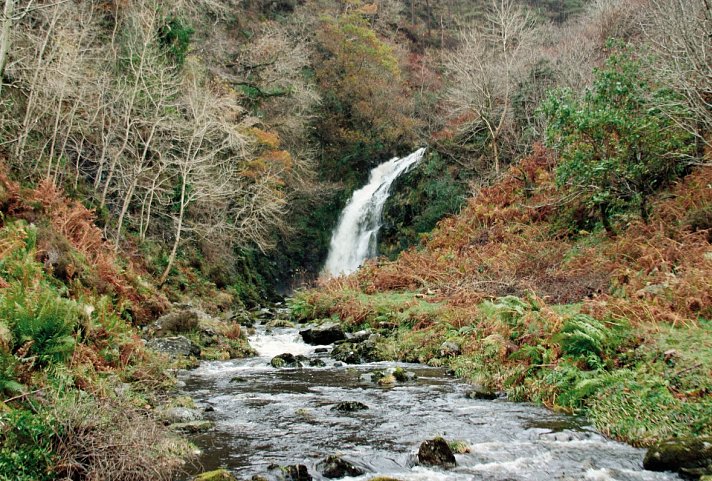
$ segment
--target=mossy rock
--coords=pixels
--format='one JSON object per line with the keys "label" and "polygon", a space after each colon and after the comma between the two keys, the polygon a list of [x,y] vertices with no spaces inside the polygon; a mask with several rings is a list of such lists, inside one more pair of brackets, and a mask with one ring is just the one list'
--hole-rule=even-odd
{"label": "mossy rock", "polygon": [[284,319],[275,319],[267,323],[266,327],[269,328],[292,328],[295,326],[294,323],[288,320]]}
{"label": "mossy rock", "polygon": [[213,471],[203,473],[193,478],[193,481],[238,481],[230,472],[224,469],[218,469]]}
{"label": "mossy rock", "polygon": [[393,374],[389,374],[384,376],[379,379],[378,378],[377,384],[381,386],[389,386],[393,385],[397,382],[396,378]]}
{"label": "mossy rock", "polygon": [[275,368],[279,368],[283,367],[287,365],[287,362],[281,357],[277,356],[273,358],[272,358],[270,362],[270,365]]}
{"label": "mossy rock", "polygon": [[167,405],[168,408],[173,407],[178,407],[182,408],[195,409],[196,407],[194,399],[189,396],[177,396],[172,398],[171,398]]}
{"label": "mossy rock", "polygon": [[393,370],[392,374],[398,382],[406,382],[413,381],[417,378],[416,374],[410,371],[407,371],[401,367],[398,367]]}
{"label": "mossy rock", "polygon": [[451,449],[446,440],[441,437],[436,437],[435,439],[424,441],[421,445],[417,454],[418,464],[427,466],[452,467],[456,465],[456,460],[454,454]]}
{"label": "mossy rock", "polygon": [[308,361],[306,357],[301,355],[295,356],[289,353],[284,353],[279,355],[272,358],[270,362],[270,365],[275,368],[299,368],[303,367],[304,361]]}
{"label": "mossy rock", "polygon": [[647,451],[643,463],[645,469],[653,471],[673,471],[696,477],[712,475],[712,437],[701,437],[697,438],[689,438],[671,439],[657,443]]}

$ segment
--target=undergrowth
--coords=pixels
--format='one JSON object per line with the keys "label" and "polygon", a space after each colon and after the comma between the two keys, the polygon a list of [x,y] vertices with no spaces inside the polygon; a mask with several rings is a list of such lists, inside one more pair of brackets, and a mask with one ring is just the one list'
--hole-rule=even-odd
{"label": "undergrowth", "polygon": [[69,199],[47,182],[35,190],[22,189],[0,172],[0,360],[0,481],[41,481],[54,479],[95,480],[172,480],[190,454],[188,444],[158,423],[152,411],[160,392],[172,387],[174,381],[167,375],[168,359],[147,350],[133,325],[154,317],[168,306],[166,299],[145,281],[131,263],[117,258],[94,223],[94,213]]}

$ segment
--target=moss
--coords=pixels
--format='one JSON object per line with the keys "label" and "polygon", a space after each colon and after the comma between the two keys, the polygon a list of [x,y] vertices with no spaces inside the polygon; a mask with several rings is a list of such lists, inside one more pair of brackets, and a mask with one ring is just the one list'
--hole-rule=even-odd
{"label": "moss", "polygon": [[228,471],[224,469],[219,469],[212,471],[203,473],[193,478],[193,481],[237,481],[237,479]]}

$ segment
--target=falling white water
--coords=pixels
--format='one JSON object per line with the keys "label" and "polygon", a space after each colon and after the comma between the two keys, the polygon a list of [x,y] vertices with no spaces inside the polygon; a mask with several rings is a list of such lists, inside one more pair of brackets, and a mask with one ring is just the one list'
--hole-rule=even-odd
{"label": "falling white water", "polygon": [[384,205],[388,197],[391,185],[396,178],[421,160],[426,148],[422,148],[405,157],[392,159],[379,165],[371,170],[368,184],[360,189],[355,191],[342,213],[338,224],[332,236],[329,253],[323,272],[327,276],[336,276],[353,272],[360,266],[365,259],[377,256],[377,233],[381,226],[381,218]]}

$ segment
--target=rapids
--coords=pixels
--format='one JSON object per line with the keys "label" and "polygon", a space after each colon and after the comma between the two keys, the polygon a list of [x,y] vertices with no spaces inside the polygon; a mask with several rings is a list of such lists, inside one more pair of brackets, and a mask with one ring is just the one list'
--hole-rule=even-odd
{"label": "rapids", "polygon": [[[339,454],[368,470],[365,476],[344,479],[359,481],[382,475],[405,481],[533,480],[658,481],[680,479],[674,474],[643,471],[643,450],[606,439],[583,420],[549,411],[540,407],[503,400],[487,401],[466,398],[468,386],[437,368],[401,363],[379,363],[351,366],[340,365],[329,358],[328,353],[315,353],[316,347],[304,344],[295,329],[275,329],[270,335],[262,328],[249,340],[259,353],[258,357],[242,360],[203,362],[198,369],[181,373],[185,393],[193,397],[201,408],[211,408],[205,415],[216,424],[211,431],[193,436],[192,441],[202,450],[200,470],[226,467],[243,481],[254,475],[269,476],[268,466],[274,463],[281,465],[305,464],[315,480],[324,480],[314,465],[328,455]],[[462,441],[472,447],[470,453],[456,455],[458,466],[449,470],[417,466],[414,462],[420,442],[440,435],[451,441]],[[394,365],[402,366],[418,375],[417,381],[384,387],[359,380],[361,373]],[[268,365],[271,357],[284,352],[322,358],[328,365],[322,368],[276,369]],[[339,401],[359,401],[369,406],[368,410],[351,413],[332,412],[331,407]]]}

